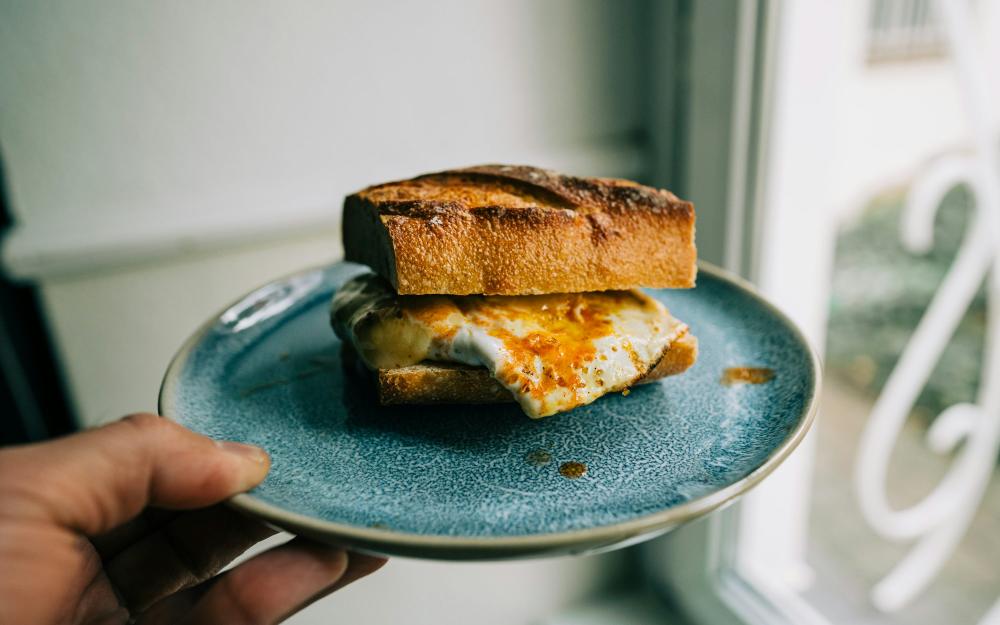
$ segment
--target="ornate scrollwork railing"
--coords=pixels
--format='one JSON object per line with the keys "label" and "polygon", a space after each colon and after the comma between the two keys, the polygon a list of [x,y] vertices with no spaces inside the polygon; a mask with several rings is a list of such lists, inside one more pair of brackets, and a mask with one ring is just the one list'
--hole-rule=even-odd
{"label": "ornate scrollwork railing", "polygon": [[[970,156],[950,156],[938,160],[911,189],[904,212],[901,235],[904,245],[914,253],[925,252],[932,247],[934,218],[945,194],[957,185],[966,184],[974,200],[975,212],[954,262],[897,363],[875,405],[861,441],[855,472],[855,484],[862,512],[870,525],[886,539],[915,541],[912,549],[872,591],[873,603],[885,612],[902,608],[933,580],[968,528],[996,466],[1000,444],[1000,162],[990,110],[987,75],[976,51],[976,33],[972,26],[969,3],[958,0],[940,0],[935,4],[955,63],[976,150]],[[986,342],[977,402],[952,405],[936,418],[927,435],[929,448],[940,455],[958,450],[948,472],[931,493],[912,507],[896,511],[887,503],[886,478],[892,450],[908,415],[955,329],[985,280],[987,284]],[[1000,625],[1000,601],[980,623]]]}

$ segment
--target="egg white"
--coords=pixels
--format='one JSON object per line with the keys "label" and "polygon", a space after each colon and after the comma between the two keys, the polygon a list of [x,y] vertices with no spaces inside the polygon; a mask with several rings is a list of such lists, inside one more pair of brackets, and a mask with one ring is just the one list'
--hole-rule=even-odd
{"label": "egg white", "polygon": [[[372,274],[361,275],[341,286],[332,303],[333,324],[340,338],[350,342],[368,366],[374,369],[408,366],[427,359],[485,367],[512,395],[529,417],[540,418],[587,404],[607,393],[627,389],[654,367],[674,339],[686,330],[686,326],[671,316],[663,305],[638,291],[513,297],[449,296],[397,296],[386,282]],[[601,311],[599,336],[566,337],[567,319],[543,313],[552,304],[570,316],[589,307]],[[515,346],[529,336],[555,346],[546,352],[550,361]],[[570,372],[573,384],[552,383],[553,371]],[[563,347],[577,356],[573,359],[563,353]]]}

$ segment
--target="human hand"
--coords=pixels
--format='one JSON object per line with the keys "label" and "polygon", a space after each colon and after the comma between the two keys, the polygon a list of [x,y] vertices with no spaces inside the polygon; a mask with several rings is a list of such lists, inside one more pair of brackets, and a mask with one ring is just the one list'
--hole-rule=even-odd
{"label": "human hand", "polygon": [[277,623],[321,597],[379,568],[385,560],[329,547],[298,538],[252,558],[219,576],[217,572],[241,553],[275,531],[218,503],[261,482],[269,469],[269,459],[261,449],[236,443],[217,443],[158,416],[135,415],[112,424],[55,441],[0,450],[0,624],[228,623]]}

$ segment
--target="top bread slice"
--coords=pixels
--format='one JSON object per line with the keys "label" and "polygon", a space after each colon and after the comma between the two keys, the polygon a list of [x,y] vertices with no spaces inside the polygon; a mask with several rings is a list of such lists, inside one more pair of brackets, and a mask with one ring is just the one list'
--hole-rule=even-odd
{"label": "top bread slice", "polygon": [[595,291],[641,287],[692,288],[696,277],[695,218],[693,205],[666,191],[619,179],[573,177],[529,166],[487,165],[423,175],[416,178],[373,186],[345,198],[343,232],[346,260],[366,264],[390,282],[399,294],[533,294]]}

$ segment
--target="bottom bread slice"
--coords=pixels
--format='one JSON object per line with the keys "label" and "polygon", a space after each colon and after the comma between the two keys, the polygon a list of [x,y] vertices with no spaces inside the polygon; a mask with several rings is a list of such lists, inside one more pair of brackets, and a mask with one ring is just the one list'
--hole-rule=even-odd
{"label": "bottom bread slice", "polygon": [[[450,363],[425,361],[411,366],[377,370],[374,374],[379,402],[384,405],[415,404],[485,403],[514,402],[513,396],[491,376],[485,368]],[[692,334],[686,332],[674,340],[657,363],[637,384],[644,384],[672,375],[682,373],[693,365],[697,357],[697,340]],[[364,369],[355,353],[345,343],[344,352],[345,364]]]}

